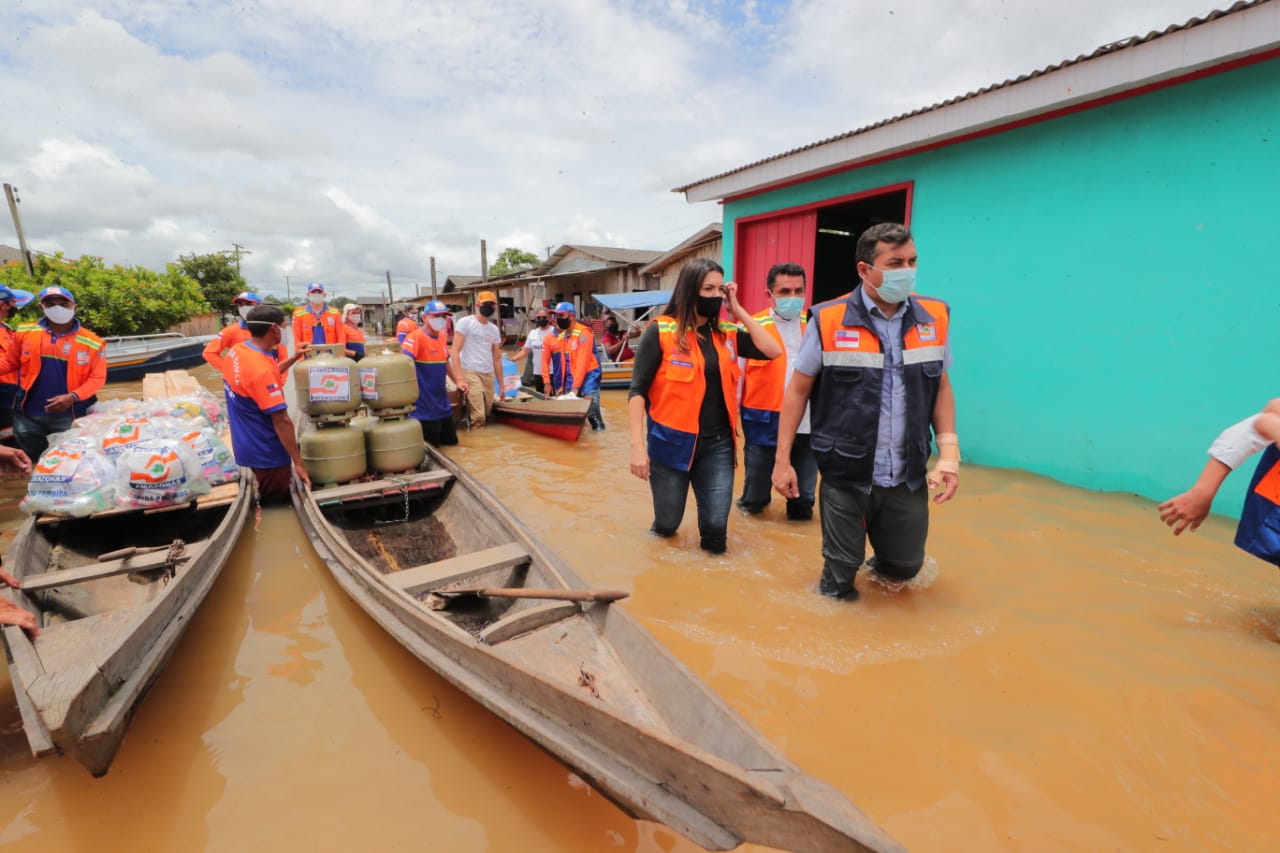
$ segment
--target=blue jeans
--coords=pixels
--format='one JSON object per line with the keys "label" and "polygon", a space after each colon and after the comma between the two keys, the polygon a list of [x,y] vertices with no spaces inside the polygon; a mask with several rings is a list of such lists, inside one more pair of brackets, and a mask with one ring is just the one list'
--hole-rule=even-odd
{"label": "blue jeans", "polygon": [[657,462],[651,462],[649,479],[654,505],[654,520],[652,531],[662,536],[674,536],[683,518],[689,489],[692,484],[697,507],[699,532],[703,549],[716,554],[723,553],[727,545],[727,521],[732,502],[734,466],[734,447],[732,435],[727,432],[717,436],[699,437],[689,471],[681,471]]}
{"label": "blue jeans", "polygon": [[[772,473],[776,457],[776,446],[746,443],[744,447],[744,486],[739,505],[745,511],[753,514],[761,511],[771,502],[772,486]],[[818,470],[816,460],[810,447],[809,434],[796,434],[791,453],[791,463],[797,474],[799,497],[786,502],[788,519],[796,520],[811,520],[815,498]]]}
{"label": "blue jeans", "polygon": [[70,429],[74,418],[73,413],[69,408],[65,413],[56,415],[31,416],[15,410],[13,414],[14,439],[34,464],[48,447],[48,436]]}

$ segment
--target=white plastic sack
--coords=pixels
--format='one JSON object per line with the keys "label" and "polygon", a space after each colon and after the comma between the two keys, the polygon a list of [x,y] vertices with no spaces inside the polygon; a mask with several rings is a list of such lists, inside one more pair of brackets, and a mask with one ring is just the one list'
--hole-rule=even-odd
{"label": "white plastic sack", "polygon": [[[194,451],[199,462],[204,477],[211,486],[236,481],[240,472],[231,452],[223,441],[216,435],[211,427],[203,427],[179,433],[179,437]],[[201,415],[199,423],[207,423]]]}
{"label": "white plastic sack", "polygon": [[50,436],[50,446],[37,462],[28,481],[28,493],[20,504],[20,509],[28,514],[59,513],[80,517],[113,507],[115,468],[110,458],[101,452],[97,439],[72,431]]}
{"label": "white plastic sack", "polygon": [[131,444],[116,457],[115,502],[118,508],[154,508],[181,504],[210,491],[210,484],[203,474],[197,455],[185,442],[175,437],[142,440]]}

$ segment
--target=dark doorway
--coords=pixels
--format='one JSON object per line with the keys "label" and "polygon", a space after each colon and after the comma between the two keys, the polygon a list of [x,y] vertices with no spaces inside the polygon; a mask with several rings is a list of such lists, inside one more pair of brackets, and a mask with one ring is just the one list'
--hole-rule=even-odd
{"label": "dark doorway", "polygon": [[817,228],[813,269],[812,302],[816,303],[836,298],[850,291],[858,282],[854,253],[857,239],[866,228],[884,222],[906,222],[908,197],[906,188],[875,195],[868,196],[818,209]]}

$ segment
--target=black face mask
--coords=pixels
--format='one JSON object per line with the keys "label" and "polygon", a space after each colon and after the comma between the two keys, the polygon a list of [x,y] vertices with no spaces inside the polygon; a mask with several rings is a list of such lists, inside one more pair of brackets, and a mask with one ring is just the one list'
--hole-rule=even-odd
{"label": "black face mask", "polygon": [[549,325],[549,320],[545,317],[539,317],[535,319],[535,324],[539,327],[545,327]]}
{"label": "black face mask", "polygon": [[719,296],[712,297],[698,295],[696,299],[695,309],[697,314],[703,317],[708,318],[714,322],[719,319],[721,312],[723,302],[723,298]]}
{"label": "black face mask", "polygon": [[556,320],[556,326],[563,331],[569,329],[572,324],[572,318],[568,317],[558,317]]}
{"label": "black face mask", "polygon": [[490,304],[481,305],[479,310],[481,315],[485,317],[491,317],[495,312],[495,306]]}

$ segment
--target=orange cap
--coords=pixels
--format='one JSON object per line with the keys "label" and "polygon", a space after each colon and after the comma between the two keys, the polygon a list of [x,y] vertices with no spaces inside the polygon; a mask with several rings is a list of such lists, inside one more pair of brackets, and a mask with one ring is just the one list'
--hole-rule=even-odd
{"label": "orange cap", "polygon": [[488,291],[480,291],[477,296],[477,304],[482,304],[488,302],[498,303],[498,300],[494,292]]}

